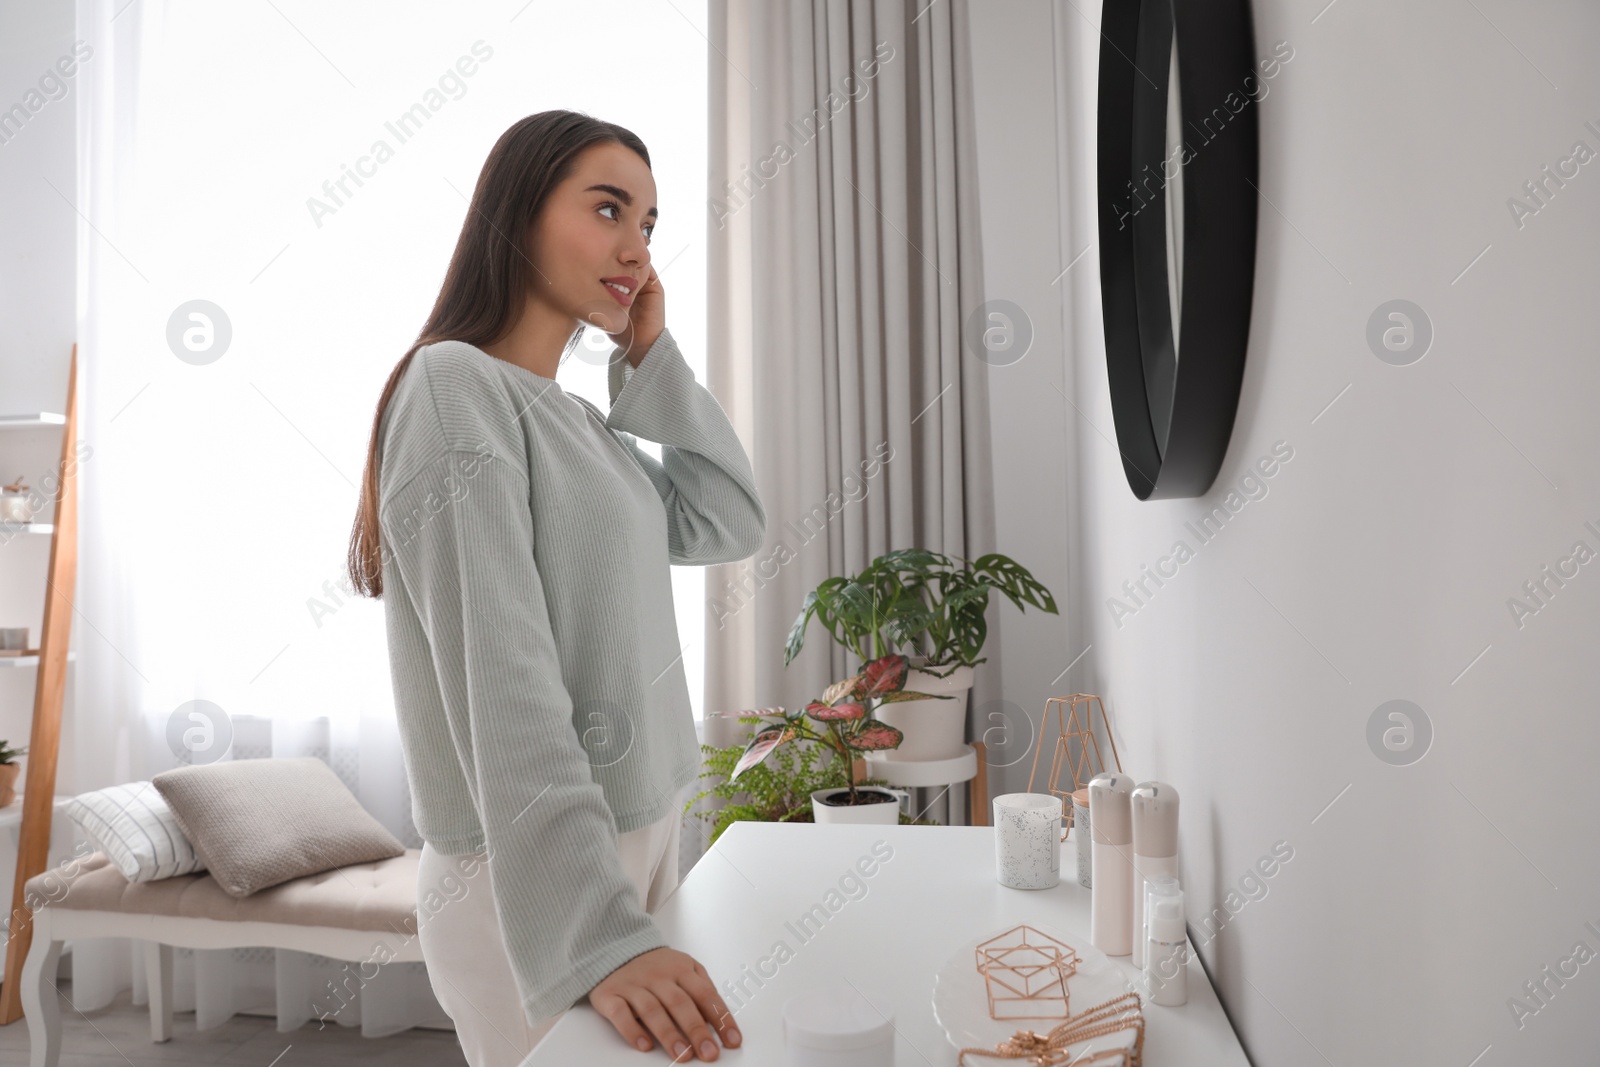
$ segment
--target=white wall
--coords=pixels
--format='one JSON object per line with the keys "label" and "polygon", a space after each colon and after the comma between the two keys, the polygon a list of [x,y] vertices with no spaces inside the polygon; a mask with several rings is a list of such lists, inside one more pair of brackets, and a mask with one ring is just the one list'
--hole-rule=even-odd
{"label": "white wall", "polygon": [[[64,412],[75,326],[74,284],[76,264],[75,110],[78,96],[73,4],[56,2],[25,5],[0,5],[0,183],[5,235],[0,240],[0,414]],[[0,536],[0,627],[28,627],[30,645],[39,644],[51,537],[38,535]],[[61,454],[61,432],[55,428],[0,431],[0,483],[11,484],[20,474],[42,504],[39,522],[50,522]],[[37,671],[26,667],[0,670],[0,738],[19,748],[28,744]],[[58,61],[74,71],[74,77],[61,77]],[[72,696],[69,671],[67,708]]]}
{"label": "white wall", "polygon": [[[76,74],[73,4],[58,2],[0,5],[0,112],[22,106],[28,116],[6,115],[0,135],[0,213],[5,225],[0,242],[0,414],[64,412],[75,324],[74,286],[76,258],[75,114],[77,93],[75,77],[62,77],[56,65],[64,56]],[[36,535],[0,536],[0,627],[28,626],[31,645],[37,645],[41,632],[50,537]],[[61,437],[57,429],[0,431],[0,482],[10,484],[21,474],[29,486],[44,492],[59,469]],[[37,670],[24,667],[0,669],[0,738],[19,748],[29,744]],[[17,828],[10,824],[0,836],[0,891],[9,905],[15,869]],[[57,819],[54,848],[71,847],[71,822]],[[14,822],[25,782],[26,756],[16,806],[8,810],[7,820]],[[56,784],[70,788],[69,760]],[[70,745],[71,721],[64,726],[63,751]],[[70,669],[65,707],[70,708],[73,692]]]}
{"label": "white wall", "polygon": [[[1238,421],[1217,485],[1205,499],[1141,503],[1128,491],[1113,444],[1093,251],[1052,291],[1047,282],[1091,241],[1097,4],[1049,5],[1013,0],[974,13],[987,284],[1028,309],[1043,344],[995,378],[1001,551],[1062,556],[1076,613],[1052,627],[1002,609],[1006,694],[1038,715],[1046,696],[1086,689],[1106,696],[1129,773],[1170,782],[1183,794],[1183,865],[1194,940],[1256,1065],[1577,1063],[1600,1045],[1600,956],[1600,877],[1593,764],[1600,749],[1594,694],[1600,685],[1600,563],[1585,565],[1519,626],[1507,602],[1580,543],[1600,553],[1600,435],[1593,408],[1600,389],[1593,308],[1600,279],[1600,161],[1584,166],[1519,228],[1506,201],[1582,142],[1600,150],[1599,10],[1581,2],[1256,3],[1256,53],[1284,39],[1295,52],[1261,102],[1261,194],[1254,319]],[[1408,367],[1381,362],[1364,336],[1373,310],[1397,297],[1421,305],[1435,329],[1430,351]],[[1409,766],[1380,761],[1366,735],[1374,710],[1393,698],[1414,701],[1432,722],[1432,747]],[[1291,451],[1208,543],[1187,529],[1276,448]],[[1184,540],[1194,554],[1176,573],[1117,617],[1107,602]],[[1536,1001],[1524,989],[1547,965],[1570,976]],[[1294,855],[1267,879],[1248,877],[1275,846]],[[1039,464],[1070,463],[1064,483],[1041,485]],[[1047,680],[1088,644],[1093,648],[1058,684]],[[1026,768],[997,780],[997,789],[1025,786]],[[1217,906],[1226,920],[1214,934],[1201,921]],[[1049,387],[1064,378],[1079,412]],[[1539,1010],[1514,1018],[1510,997]]]}
{"label": "white wall", "polygon": [[[76,259],[75,116],[77,89],[75,76],[63,77],[55,64],[64,59],[75,75],[79,61],[74,55],[74,8],[71,2],[54,2],[0,5],[0,161],[0,204],[4,205],[5,232],[0,259],[0,292],[3,296],[4,326],[0,331],[0,413],[63,409],[75,329],[74,280]],[[8,483],[17,473],[0,470]]]}

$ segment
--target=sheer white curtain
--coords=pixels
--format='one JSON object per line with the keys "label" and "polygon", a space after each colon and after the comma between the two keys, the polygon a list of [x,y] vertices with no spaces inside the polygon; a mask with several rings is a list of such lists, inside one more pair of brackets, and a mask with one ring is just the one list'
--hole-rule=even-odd
{"label": "sheer white curtain", "polygon": [[[431,308],[483,158],[502,130],[527,113],[561,106],[629,126],[650,145],[663,210],[654,249],[668,294],[669,322],[692,361],[703,351],[705,131],[703,4],[610,4],[605,18],[631,32],[599,37],[598,12],[557,13],[547,4],[213,5],[194,0],[78,0],[78,36],[94,50],[79,70],[79,175],[71,196],[80,215],[81,436],[93,453],[81,466],[82,541],[73,644],[79,655],[58,791],[69,793],[147,777],[180,763],[174,744],[196,708],[211,708],[227,758],[317,754],[406,845],[418,848],[392,707],[381,604],[349,593],[343,560],[378,391]],[[305,953],[246,951],[178,953],[177,1007],[195,1007],[202,1029],[240,1010],[274,1010],[289,1024],[324,1013],[373,1035],[443,1019],[420,965],[390,965],[347,1006],[329,994],[340,965]],[[78,1008],[101,1006],[127,987],[144,1000],[140,946],[119,938],[72,945],[73,998]],[[563,387],[607,404],[599,338],[561,368]],[[700,632],[701,572],[686,568],[676,576],[682,634]],[[699,680],[702,648],[685,651],[691,679]]]}

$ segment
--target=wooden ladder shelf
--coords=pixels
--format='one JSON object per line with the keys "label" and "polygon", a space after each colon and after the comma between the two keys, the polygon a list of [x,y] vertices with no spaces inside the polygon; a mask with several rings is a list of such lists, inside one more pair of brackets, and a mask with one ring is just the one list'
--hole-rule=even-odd
{"label": "wooden ladder shelf", "polygon": [[32,941],[32,914],[26,905],[24,888],[28,879],[44,871],[48,862],[77,565],[77,499],[76,454],[77,408],[76,404],[77,344],[72,349],[58,476],[60,481],[51,540],[31,731],[28,750],[20,834],[0,1001],[0,1026],[22,1017],[21,972]]}

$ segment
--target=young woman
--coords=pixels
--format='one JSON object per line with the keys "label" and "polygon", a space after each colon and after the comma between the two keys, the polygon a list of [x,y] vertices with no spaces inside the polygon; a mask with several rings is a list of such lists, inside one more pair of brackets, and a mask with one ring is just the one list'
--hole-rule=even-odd
{"label": "young woman", "polygon": [[[569,1006],[585,998],[631,1044],[648,1052],[656,1041],[677,1060],[719,1058],[718,1043],[741,1043],[731,1015],[702,964],[667,945],[650,914],[676,886],[681,794],[699,773],[699,756],[673,608],[670,565],[724,562],[752,555],[765,535],[766,518],[746,454],[719,403],[696,380],[665,325],[663,284],[650,264],[657,195],[645,145],[627,129],[577,113],[549,110],[518,121],[495,144],[483,168],[439,296],[418,340],[394,369],[379,400],[348,563],[356,587],[384,601],[392,679],[416,826],[424,841],[418,879],[418,934],[433,986],[472,1065],[517,1065]],[[609,367],[610,412],[563,391],[554,375],[589,323],[617,342]],[[663,444],[660,462],[635,444],[638,436]]]}

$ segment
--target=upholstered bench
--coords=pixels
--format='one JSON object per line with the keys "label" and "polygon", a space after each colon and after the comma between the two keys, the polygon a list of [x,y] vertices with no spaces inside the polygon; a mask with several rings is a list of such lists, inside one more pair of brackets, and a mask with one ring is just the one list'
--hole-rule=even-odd
{"label": "upholstered bench", "polygon": [[61,1046],[61,1026],[55,979],[63,941],[68,938],[127,937],[153,942],[146,955],[152,1041],[167,1041],[172,1035],[172,946],[203,948],[269,947],[299,950],[340,960],[376,963],[422,961],[416,934],[417,877],[420,850],[411,849],[393,858],[341,867],[292,880],[239,898],[228,895],[209,874],[199,872],[151,881],[129,882],[103,853],[97,852],[74,864],[69,874],[55,868],[27,881],[25,900],[41,902],[34,913],[31,948],[22,973],[22,1001],[29,1028],[32,1067],[57,1067]]}

